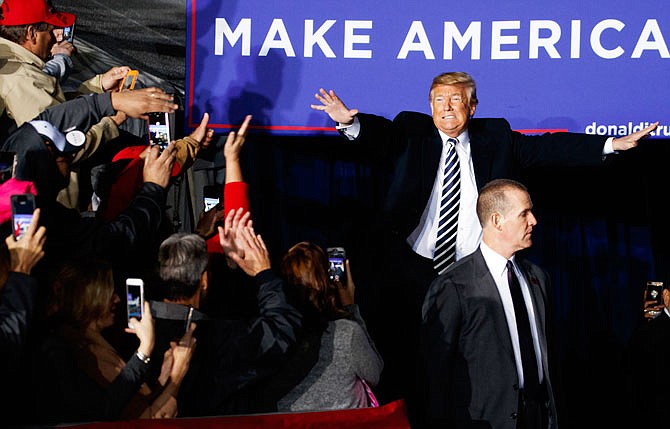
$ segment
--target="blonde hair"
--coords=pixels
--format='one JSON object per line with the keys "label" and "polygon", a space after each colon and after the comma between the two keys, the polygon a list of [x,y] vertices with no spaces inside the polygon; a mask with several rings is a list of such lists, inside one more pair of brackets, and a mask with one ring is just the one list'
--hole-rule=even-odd
{"label": "blonde hair", "polygon": [[466,89],[468,93],[469,105],[474,106],[478,105],[478,100],[476,92],[476,85],[474,80],[468,73],[462,72],[445,72],[433,78],[429,93],[429,98],[430,100],[430,95],[435,87],[439,86],[450,85],[462,86]]}

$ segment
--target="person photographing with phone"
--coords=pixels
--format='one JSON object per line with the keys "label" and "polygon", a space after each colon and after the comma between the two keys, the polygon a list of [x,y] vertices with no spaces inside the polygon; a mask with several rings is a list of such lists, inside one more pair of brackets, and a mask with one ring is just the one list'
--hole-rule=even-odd
{"label": "person photographing with phone", "polygon": [[370,392],[379,381],[383,367],[383,360],[367,330],[366,325],[354,300],[355,287],[348,261],[342,248],[331,248],[331,257],[318,245],[308,242],[300,242],[291,247],[282,259],[281,270],[291,302],[299,309],[303,317],[303,327],[299,340],[282,369],[271,379],[260,387],[257,412],[289,412],[375,407],[376,399]]}
{"label": "person photographing with phone", "polygon": [[[293,345],[300,325],[300,316],[297,310],[287,303],[282,281],[270,270],[270,259],[262,239],[255,235],[249,223],[249,212],[244,215],[239,210],[231,212],[225,223],[226,234],[220,233],[220,246],[227,249],[237,264],[253,281],[257,296],[255,316],[237,320],[212,317],[203,311],[209,289],[212,286],[208,268],[209,256],[206,242],[200,235],[189,233],[175,233],[162,242],[158,254],[158,272],[160,293],[163,297],[162,301],[151,301],[151,309],[156,321],[156,345],[152,361],[167,349],[169,342],[180,336],[189,318],[198,325],[195,335],[198,339],[199,348],[195,355],[185,383],[189,388],[180,392],[178,400],[180,416],[202,416],[249,413],[256,399],[251,394],[255,385],[275,370],[275,362],[280,362],[284,353]],[[151,377],[158,377],[160,367],[154,364]]]}
{"label": "person photographing with phone", "polygon": [[[14,233],[9,233],[0,249],[0,351],[0,375],[5,386],[21,386],[25,381],[25,373],[21,371],[21,365],[31,353],[28,344],[29,337],[40,321],[39,304],[41,287],[39,282],[32,272],[44,256],[43,246],[46,240],[46,228],[38,225],[40,217],[40,209],[35,209],[29,225],[20,239],[16,239]],[[15,411],[23,406],[21,400],[16,394],[16,389],[0,389],[0,411],[7,422],[12,421]],[[0,211],[0,220],[4,230],[9,229],[11,217],[6,209]],[[8,192],[24,191],[25,185],[17,187],[10,181],[0,185],[0,189],[4,192],[9,185],[12,189]],[[7,205],[9,197],[2,195],[0,207]]]}
{"label": "person photographing with phone", "polygon": [[155,328],[148,301],[139,298],[137,303],[144,311],[130,317],[125,332],[136,337],[137,349],[128,359],[124,359],[102,332],[114,326],[115,314],[121,301],[115,292],[111,266],[103,260],[81,258],[62,265],[55,278],[49,303],[49,328],[39,342],[33,357],[33,390],[41,406],[32,418],[34,422],[54,424],[59,423],[148,418],[171,418],[177,415],[176,398],[189,365],[196,343],[191,337],[195,326],[182,333],[182,337],[158,358],[161,365],[161,376],[157,385],[147,383],[151,357],[155,346]]}

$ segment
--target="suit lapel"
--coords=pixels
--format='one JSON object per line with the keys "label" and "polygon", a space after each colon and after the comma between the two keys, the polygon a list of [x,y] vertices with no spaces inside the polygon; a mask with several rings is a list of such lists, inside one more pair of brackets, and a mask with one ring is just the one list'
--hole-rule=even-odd
{"label": "suit lapel", "polygon": [[431,136],[427,138],[427,141],[421,145],[422,150],[421,155],[421,164],[422,166],[420,174],[422,175],[422,189],[431,191],[439,168],[443,144],[437,128],[433,127],[433,132]]}
{"label": "suit lapel", "polygon": [[477,189],[481,189],[481,187],[492,179],[493,163],[495,159],[494,153],[495,145],[491,136],[481,131],[481,120],[472,119],[468,128],[470,140],[470,147],[473,167],[475,175]]}
{"label": "suit lapel", "polygon": [[497,301],[496,312],[492,312],[488,315],[495,319],[493,324],[495,332],[493,334],[497,337],[499,342],[503,347],[505,352],[514,358],[514,353],[511,341],[508,325],[499,291],[481,252],[479,247],[475,253],[476,257],[476,270],[475,274],[477,281],[475,284],[481,285],[482,292],[492,300]]}

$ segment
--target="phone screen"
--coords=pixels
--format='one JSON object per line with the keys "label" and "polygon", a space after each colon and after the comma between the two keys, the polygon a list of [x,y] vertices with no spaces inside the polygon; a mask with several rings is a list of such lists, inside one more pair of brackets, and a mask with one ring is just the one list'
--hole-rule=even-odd
{"label": "phone screen", "polygon": [[327,252],[329,257],[329,276],[331,280],[341,282],[339,281],[344,281],[345,265],[346,256],[343,248],[329,248]]}
{"label": "phone screen", "polygon": [[208,211],[215,207],[220,201],[220,198],[204,197],[204,211]]}
{"label": "phone screen", "polygon": [[68,41],[68,42],[72,43],[74,38],[74,29],[75,23],[71,24],[73,25],[64,28],[63,31],[63,39]]}
{"label": "phone screen", "polygon": [[662,293],[663,289],[663,282],[657,281],[648,281],[646,288],[646,294],[645,301],[655,301],[657,305],[662,305],[663,303]]}
{"label": "phone screen", "polygon": [[168,145],[171,140],[170,132],[169,115],[167,112],[153,112],[148,114],[149,118],[149,122],[148,126],[149,132],[149,143],[152,145],[158,145],[162,151]]}
{"label": "phone screen", "polygon": [[127,317],[129,322],[132,317],[134,317],[139,320],[141,320],[143,313],[143,282],[141,279],[133,278],[126,279],[127,305]]}
{"label": "phone screen", "polygon": [[208,211],[215,207],[220,201],[220,199],[223,193],[223,185],[216,183],[215,184],[205,185],[203,188],[203,192],[204,212]]}
{"label": "phone screen", "polygon": [[11,197],[12,217],[14,235],[17,240],[21,238],[25,233],[32,220],[35,207],[35,202],[33,194],[18,194]]}

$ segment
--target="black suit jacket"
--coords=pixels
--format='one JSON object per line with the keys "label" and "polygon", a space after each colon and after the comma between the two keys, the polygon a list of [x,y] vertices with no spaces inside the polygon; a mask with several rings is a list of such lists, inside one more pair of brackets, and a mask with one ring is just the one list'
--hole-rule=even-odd
{"label": "black suit jacket", "polygon": [[[479,247],[475,252],[456,262],[451,269],[436,279],[430,287],[423,304],[421,339],[425,372],[424,379],[427,391],[426,416],[430,427],[515,429],[519,395],[517,370],[507,322],[498,290]],[[542,269],[517,255],[516,261],[525,278],[531,293],[536,319],[544,372],[549,398],[549,428],[556,427],[556,412],[549,372],[546,331],[548,300],[549,277]]]}
{"label": "black suit jacket", "polygon": [[[410,234],[417,225],[430,196],[437,172],[442,148],[441,138],[431,116],[422,113],[402,111],[392,121],[379,116],[361,113],[357,115],[361,126],[357,140],[374,145],[375,153],[394,161],[393,179],[384,207],[384,223],[404,239]],[[601,165],[603,161],[602,152],[606,137],[574,133],[548,133],[540,135],[526,135],[512,130],[508,122],[501,118],[472,118],[468,126],[473,166],[478,189],[491,180],[498,178],[518,179],[523,169],[556,166],[568,167]]]}

